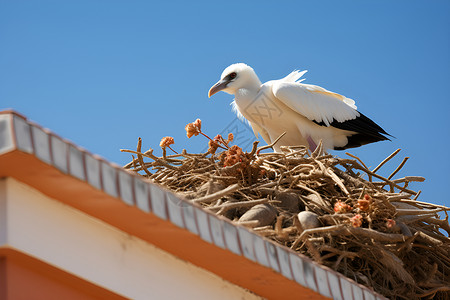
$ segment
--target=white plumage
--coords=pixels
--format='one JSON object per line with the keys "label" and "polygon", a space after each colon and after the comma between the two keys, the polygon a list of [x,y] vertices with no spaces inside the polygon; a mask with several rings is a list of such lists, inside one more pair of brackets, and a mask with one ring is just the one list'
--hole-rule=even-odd
{"label": "white plumage", "polygon": [[273,80],[262,84],[253,69],[246,64],[238,63],[227,67],[223,72],[220,80],[209,90],[209,96],[221,91],[235,95],[235,100],[232,104],[239,117],[246,118],[252,128],[257,138],[259,133],[265,141],[269,144],[284,132],[287,134],[275,145],[275,150],[279,151],[282,145],[304,145],[314,150],[321,139],[326,149],[343,149],[360,146],[365,144],[388,139],[387,134],[382,128],[358,111],[354,100],[330,91],[318,86],[301,83],[304,79],[300,79],[307,71],[295,71],[280,80]]}

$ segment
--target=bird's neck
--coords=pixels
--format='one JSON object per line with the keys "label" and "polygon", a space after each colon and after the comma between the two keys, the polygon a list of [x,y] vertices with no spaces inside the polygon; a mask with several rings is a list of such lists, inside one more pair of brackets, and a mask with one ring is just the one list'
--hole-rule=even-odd
{"label": "bird's neck", "polygon": [[244,87],[237,90],[235,94],[237,100],[238,99],[254,99],[257,95],[258,94],[261,87],[261,83],[258,79],[258,81],[256,81],[251,84],[249,84]]}

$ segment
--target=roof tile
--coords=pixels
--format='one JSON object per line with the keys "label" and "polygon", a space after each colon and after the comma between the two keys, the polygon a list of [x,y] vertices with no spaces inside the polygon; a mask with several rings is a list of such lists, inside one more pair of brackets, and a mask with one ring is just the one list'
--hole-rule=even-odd
{"label": "roof tile", "polygon": [[0,115],[0,154],[8,152],[14,149],[14,144],[12,132],[13,131],[11,125],[11,115]]}
{"label": "roof tile", "polygon": [[29,153],[34,153],[33,150],[33,144],[31,136],[30,125],[22,118],[15,115],[13,117],[14,128],[15,138],[17,146],[18,149],[24,152]]}
{"label": "roof tile", "polygon": [[50,140],[53,165],[60,170],[60,171],[64,173],[68,173],[68,165],[67,160],[68,144],[65,142],[60,138],[52,134]]}
{"label": "roof tile", "polygon": [[173,193],[170,192],[166,192],[167,198],[167,205],[169,216],[170,221],[179,227],[184,228],[185,228],[182,211],[182,207],[186,205],[180,198],[176,197]]}
{"label": "roof tile", "polygon": [[117,172],[117,170],[112,166],[108,163],[103,161],[101,164],[101,173],[103,190],[108,194],[114,197],[118,197]]}
{"label": "roof tile", "polygon": [[133,189],[133,176],[127,172],[125,171],[120,171],[118,172],[119,176],[119,183],[120,197],[123,201],[129,205],[134,205],[135,203]]}
{"label": "roof tile", "polygon": [[364,300],[363,290],[362,290],[360,286],[355,283],[351,283],[352,289],[354,300]]}
{"label": "roof tile", "polygon": [[374,296],[373,293],[368,289],[364,288],[363,291],[364,295],[364,299],[367,300],[376,300],[375,294]]}
{"label": "roof tile", "polygon": [[253,238],[253,242],[255,255],[258,262],[263,265],[267,267],[270,267],[269,259],[267,253],[266,247],[265,246],[265,242],[260,236],[254,235]]}
{"label": "roof tile", "polygon": [[338,275],[333,272],[327,272],[329,285],[331,293],[332,293],[332,298],[338,300],[344,300],[343,296],[342,295],[341,286],[340,284]]}
{"label": "roof tile", "polygon": [[328,270],[325,269],[318,265],[314,265],[316,278],[318,288],[320,293],[325,296],[330,298],[332,297],[327,276]]}
{"label": "roof tile", "polygon": [[191,232],[197,235],[199,235],[199,230],[197,225],[196,212],[200,209],[192,205],[185,205],[182,210],[183,216],[185,222],[186,228],[187,229]]}
{"label": "roof tile", "polygon": [[289,252],[282,247],[276,247],[277,254],[278,256],[278,260],[280,267],[280,272],[286,277],[292,280],[293,280],[293,277],[290,264],[289,256]]}
{"label": "roof tile", "polygon": [[[294,253],[290,251],[289,255],[293,276],[295,281],[303,286],[307,287],[308,286],[306,280],[304,272],[303,261],[305,259],[303,259]],[[314,290],[316,290],[314,285]]]}
{"label": "roof tile", "polygon": [[89,184],[97,189],[101,190],[102,188],[101,182],[100,165],[101,161],[97,159],[93,156],[85,152],[84,154],[84,158],[86,165],[86,174],[87,180]]}
{"label": "roof tile", "polygon": [[238,227],[238,234],[240,242],[241,248],[242,246],[242,251],[245,257],[255,262],[257,261],[256,258],[255,254],[254,249],[253,239],[255,235],[245,228],[241,227]]}
{"label": "roof tile", "polygon": [[223,227],[223,220],[213,215],[209,214],[208,214],[208,218],[210,226],[212,236],[214,244],[219,247],[223,249],[226,249],[222,225]]}
{"label": "roof tile", "polygon": [[273,243],[269,241],[265,241],[265,245],[267,254],[271,268],[276,271],[279,272],[281,271],[280,268],[278,261],[278,255],[277,257],[276,247]]}
{"label": "roof tile", "polygon": [[32,126],[31,128],[33,143],[34,141],[34,146],[36,154],[37,157],[46,163],[50,164],[52,163],[51,158],[50,148],[49,135],[41,128],[36,126]]}
{"label": "roof tile", "polygon": [[228,249],[232,252],[238,255],[242,255],[239,243],[238,233],[237,232],[237,228],[230,223],[228,222],[224,222],[223,224],[223,228],[225,240]]}
{"label": "roof tile", "polygon": [[352,284],[350,281],[343,277],[340,277],[340,281],[342,294],[344,299],[347,300],[351,300],[355,299],[353,297]]}
{"label": "roof tile", "polygon": [[204,211],[201,209],[196,209],[195,212],[197,222],[200,236],[203,240],[208,242],[212,244],[213,243],[212,234],[210,228],[208,217],[209,214]]}
{"label": "roof tile", "polygon": [[141,180],[136,177],[134,177],[133,183],[134,187],[136,204],[138,208],[146,212],[150,212],[149,188],[149,186],[146,182]]}
{"label": "roof tile", "polygon": [[70,144],[69,149],[69,171],[71,175],[81,180],[86,180],[86,174],[84,161],[83,156],[83,152],[79,149],[76,147]]}
{"label": "roof tile", "polygon": [[150,194],[151,206],[152,212],[162,219],[167,220],[168,216],[167,215],[166,194],[166,192],[162,189],[158,187],[154,184],[149,183],[148,185],[150,190]]}

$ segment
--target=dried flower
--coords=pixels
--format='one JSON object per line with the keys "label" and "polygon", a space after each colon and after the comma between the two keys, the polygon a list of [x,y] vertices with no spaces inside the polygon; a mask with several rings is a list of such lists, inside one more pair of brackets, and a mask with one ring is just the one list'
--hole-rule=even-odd
{"label": "dried flower", "polygon": [[351,211],[352,207],[347,204],[341,201],[337,201],[334,206],[334,211],[337,213],[345,213]]}
{"label": "dried flower", "polygon": [[197,127],[199,132],[201,131],[201,121],[200,119],[196,119],[193,123],[195,127],[196,126]]}
{"label": "dried flower", "polygon": [[370,209],[370,206],[373,201],[371,196],[369,194],[365,194],[363,198],[364,199],[358,199],[358,203],[357,204],[358,208],[362,211],[366,211]]}
{"label": "dried flower", "polygon": [[234,135],[231,133],[229,133],[228,136],[228,138],[226,142],[227,142],[227,144],[233,141],[234,139]]}
{"label": "dried flower", "polygon": [[362,219],[363,217],[359,214],[357,214],[351,218],[350,217],[350,221],[353,227],[360,227],[362,224]]}
{"label": "dried flower", "polygon": [[371,201],[370,201],[363,199],[359,199],[358,202],[358,207],[361,211],[365,211],[369,210]]}
{"label": "dried flower", "polygon": [[165,149],[166,147],[173,151],[173,152],[179,154],[175,150],[170,147],[170,145],[174,144],[174,138],[169,136],[165,137],[163,137],[160,142],[160,146],[163,150],[164,156],[166,155]]}
{"label": "dried flower", "polygon": [[[213,140],[217,143],[219,144],[219,148],[220,147],[224,149],[229,149],[228,145],[229,141],[230,140],[224,140],[224,138],[219,134],[215,136]],[[220,145],[221,144],[225,146],[225,148],[221,146]],[[229,136],[230,138],[230,135]]]}
{"label": "dried flower", "polygon": [[174,138],[169,136],[161,138],[160,147],[163,148],[167,147],[173,144],[174,144]]}
{"label": "dried flower", "polygon": [[197,120],[193,122],[186,125],[185,128],[187,135],[188,138],[191,138],[192,136],[196,136],[201,133],[201,121],[202,120],[198,119]]}
{"label": "dried flower", "polygon": [[209,148],[208,149],[208,153],[215,154],[215,151],[216,153],[218,146],[219,148],[219,144],[216,141],[212,140],[210,140],[208,144]]}
{"label": "dried flower", "polygon": [[396,221],[392,219],[387,219],[386,223],[386,227],[389,228],[394,228],[392,227],[396,226]]}
{"label": "dried flower", "polygon": [[226,151],[226,156],[224,162],[224,166],[231,166],[239,162],[242,162],[245,158],[246,160],[244,153],[241,148],[236,145],[235,145],[231,147]]}

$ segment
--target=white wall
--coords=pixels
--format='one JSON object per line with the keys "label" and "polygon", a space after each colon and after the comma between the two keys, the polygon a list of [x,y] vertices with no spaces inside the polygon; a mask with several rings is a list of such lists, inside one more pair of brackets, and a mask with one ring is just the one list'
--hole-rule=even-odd
{"label": "white wall", "polygon": [[44,195],[32,188],[11,178],[0,179],[0,246],[6,244],[64,270],[124,296],[134,299],[260,299],[259,297],[207,271],[175,257],[142,240],[125,233],[107,224]]}

